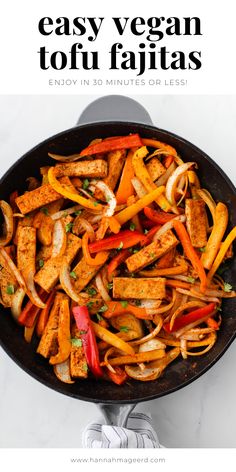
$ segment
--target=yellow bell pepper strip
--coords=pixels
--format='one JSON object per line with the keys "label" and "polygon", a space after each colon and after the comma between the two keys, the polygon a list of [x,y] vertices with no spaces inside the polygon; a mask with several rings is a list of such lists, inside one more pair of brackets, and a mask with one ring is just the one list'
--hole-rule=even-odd
{"label": "yellow bell pepper strip", "polygon": [[71,350],[70,331],[70,319],[69,298],[63,298],[60,305],[59,317],[58,334],[58,348],[59,346],[58,352],[55,356],[51,356],[49,362],[53,365],[64,362],[69,358]]}
{"label": "yellow bell pepper strip", "polygon": [[153,139],[146,138],[142,138],[142,142],[144,146],[146,146],[151,147],[156,149],[160,149],[171,154],[175,156],[177,156],[177,153],[175,149],[171,146],[167,144],[157,140]]}
{"label": "yellow bell pepper strip", "polygon": [[103,314],[103,318],[109,319],[113,317],[125,314],[133,314],[136,318],[141,319],[153,319],[153,315],[148,315],[146,312],[145,308],[141,308],[133,305],[125,301],[120,301],[122,302],[116,301],[110,301],[105,303],[108,308]]}
{"label": "yellow bell pepper strip", "polygon": [[227,207],[223,203],[219,202],[215,209],[215,215],[213,227],[212,231],[209,238],[204,252],[201,257],[201,261],[203,265],[206,269],[210,270],[216,256],[220,248],[220,245],[228,224],[228,211]]}
{"label": "yellow bell pepper strip", "polygon": [[[114,358],[110,358],[109,360],[109,364],[113,366],[130,364],[134,364],[144,362],[148,362],[163,358],[165,355],[165,350],[163,349],[154,349],[156,350],[152,350],[135,354],[132,356],[121,356]],[[101,366],[105,365],[102,361]]]}
{"label": "yellow bell pepper strip", "polygon": [[135,352],[132,346],[131,346],[126,342],[121,339],[116,335],[105,328],[101,326],[94,322],[91,322],[95,335],[104,341],[122,351],[132,356],[133,354],[134,356]]}
{"label": "yellow bell pepper strip", "polygon": [[[146,167],[143,161],[143,159],[148,153],[148,149],[144,146],[140,148],[134,153],[132,160],[133,167],[136,175],[140,180],[148,192],[150,192],[155,189],[156,189],[156,185],[155,184],[152,180]],[[172,208],[168,201],[164,195],[161,195],[157,197],[156,202],[164,211],[168,211]]]}
{"label": "yellow bell pepper strip", "polygon": [[134,191],[134,189],[131,181],[135,176],[135,175],[132,163],[132,159],[134,152],[135,151],[130,150],[126,159],[122,173],[118,189],[116,195],[117,204],[119,205],[122,204],[126,204],[128,198],[133,195]]}
{"label": "yellow bell pepper strip", "polygon": [[234,227],[228,235],[223,243],[221,244],[220,249],[214,262],[207,276],[207,280],[209,283],[222,262],[230,246],[236,237],[236,227]]}
{"label": "yellow bell pepper strip", "polygon": [[62,184],[57,180],[56,173],[56,167],[50,167],[48,171],[48,179],[49,183],[54,190],[65,197],[66,198],[78,203],[82,206],[91,210],[100,212],[103,210],[103,206],[97,202],[93,202],[78,194],[73,193],[66,185]]}
{"label": "yellow bell pepper strip", "polygon": [[[87,233],[85,233],[82,238],[82,248],[83,254],[87,264],[91,266],[96,266],[103,265],[106,261],[108,257],[109,253],[104,251],[98,253],[95,258],[93,258],[90,256],[90,252],[88,243],[89,237]],[[98,244],[103,242],[104,240],[100,241],[102,242],[98,241],[97,244]]]}
{"label": "yellow bell pepper strip", "polygon": [[173,222],[173,226],[179,238],[184,250],[186,256],[190,261],[194,269],[198,274],[200,281],[200,290],[203,294],[206,290],[207,284],[207,280],[205,271],[201,261],[198,257],[198,256],[191,243],[190,238],[185,227],[182,222],[178,221],[179,220],[174,220]]}
{"label": "yellow bell pepper strip", "polygon": [[148,270],[144,270],[139,272],[140,275],[144,277],[150,277],[171,276],[178,275],[186,273],[188,269],[188,265],[186,264],[180,264],[182,265],[166,268],[159,268]]}
{"label": "yellow bell pepper strip", "polygon": [[180,330],[180,329],[199,320],[200,321],[214,313],[215,309],[215,303],[209,303],[209,304],[205,306],[192,311],[185,315],[183,315],[176,319],[175,320],[172,328],[171,329],[170,323],[165,323],[163,326],[164,330],[169,333]]}
{"label": "yellow bell pepper strip", "polygon": [[76,325],[79,331],[82,342],[84,352],[88,366],[92,373],[97,377],[103,377],[103,372],[100,366],[99,355],[98,348],[93,327],[93,324],[90,318],[89,312],[87,306],[75,306],[72,310],[76,323]]}
{"label": "yellow bell pepper strip", "polygon": [[133,147],[138,147],[142,146],[142,141],[139,135],[138,134],[134,134],[132,135],[121,137],[114,137],[112,140],[111,138],[108,140],[104,140],[98,143],[93,144],[84,149],[80,152],[80,156],[82,157],[84,156],[88,156],[100,153],[105,153],[116,150],[132,148]]}
{"label": "yellow bell pepper strip", "polygon": [[124,230],[116,234],[108,237],[102,240],[97,241],[90,243],[88,247],[90,253],[95,253],[103,250],[120,249],[124,249],[129,248],[141,242],[149,242],[146,236],[138,231]]}
{"label": "yellow bell pepper strip", "polygon": [[115,216],[116,220],[122,225],[128,221],[134,216],[138,213],[143,210],[143,208],[147,206],[158,198],[165,190],[165,186],[160,186],[151,191],[146,195],[145,195],[128,207],[122,210],[118,213]]}

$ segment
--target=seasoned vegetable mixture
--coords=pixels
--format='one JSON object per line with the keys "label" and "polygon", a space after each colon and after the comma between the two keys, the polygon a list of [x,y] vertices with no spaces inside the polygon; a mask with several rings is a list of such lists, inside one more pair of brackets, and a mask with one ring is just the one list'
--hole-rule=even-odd
{"label": "seasoned vegetable mixture", "polygon": [[19,195],[17,189],[9,196],[9,202],[1,200],[0,207],[4,219],[0,247],[0,302],[5,307],[9,307],[16,322],[24,328],[24,340],[30,344],[33,336],[38,340],[37,354],[47,358],[61,382],[72,383],[77,379],[85,379],[90,375],[121,385],[130,378],[142,381],[150,381],[158,378],[169,364],[179,357],[202,356],[214,346],[221,323],[221,299],[236,296],[231,285],[223,280],[221,275],[225,260],[233,257],[232,244],[236,236],[236,227],[227,236],[228,210],[224,202],[215,202],[210,193],[201,186],[195,162],[183,162],[174,147],[154,139],[144,139],[137,134],[93,140],[85,149],[69,156],[49,154],[53,165],[40,168],[41,179],[28,176],[25,194]]}

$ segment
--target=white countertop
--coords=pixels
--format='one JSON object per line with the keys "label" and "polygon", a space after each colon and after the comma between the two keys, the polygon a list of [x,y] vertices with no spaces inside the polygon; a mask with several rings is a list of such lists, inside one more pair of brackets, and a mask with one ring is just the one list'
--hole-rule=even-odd
{"label": "white countertop", "polygon": [[[66,397],[49,389],[33,379],[13,363],[13,362],[0,347],[0,447],[57,447],[72,448],[81,447],[81,433],[86,424],[98,417],[97,406]],[[192,384],[168,396],[139,405],[139,410],[152,412],[154,426],[159,434],[160,442],[167,447],[236,447],[236,375],[235,371],[236,357],[236,342],[234,342],[217,364],[213,368]],[[219,164],[236,184],[236,163],[235,159],[236,139],[236,96],[138,96],[133,97],[146,107],[156,125],[184,137],[202,149]],[[4,173],[12,163],[28,150],[45,138],[74,125],[85,106],[97,96],[81,96],[0,96],[0,175]]]}

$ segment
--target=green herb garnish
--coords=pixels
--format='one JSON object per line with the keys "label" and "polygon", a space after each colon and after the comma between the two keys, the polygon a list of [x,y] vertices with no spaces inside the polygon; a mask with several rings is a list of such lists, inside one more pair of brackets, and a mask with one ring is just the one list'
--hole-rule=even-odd
{"label": "green herb garnish", "polygon": [[107,311],[108,309],[107,305],[104,305],[97,311],[102,313]]}
{"label": "green herb garnish", "polygon": [[122,240],[117,248],[117,250],[121,250],[123,248],[124,242],[123,244]]}
{"label": "green herb garnish", "polygon": [[88,370],[87,362],[86,364],[85,362],[82,366],[82,370],[85,372],[89,371]]}
{"label": "green herb garnish", "polygon": [[125,301],[120,301],[121,306],[124,308],[126,308],[128,305],[128,301],[127,301],[123,300]]}
{"label": "green herb garnish", "polygon": [[132,232],[133,231],[136,229],[136,225],[132,222],[131,221],[129,228]]}
{"label": "green herb garnish", "polygon": [[113,288],[113,282],[111,282],[107,284],[107,289],[110,290]]}
{"label": "green herb garnish", "polygon": [[147,234],[149,230],[147,229],[145,229],[144,232],[145,236]]}
{"label": "green herb garnish", "polygon": [[87,293],[91,296],[93,296],[97,294],[97,293],[96,289],[92,287],[88,287],[86,290]]}
{"label": "green herb garnish", "polygon": [[142,305],[141,304],[141,300],[136,299],[135,301],[135,305],[138,306]]}
{"label": "green herb garnish", "polygon": [[199,251],[203,253],[206,251],[206,247],[201,247],[203,248],[199,248]]}
{"label": "green herb garnish", "polygon": [[132,253],[134,254],[140,251],[136,248],[132,250]]}
{"label": "green herb garnish", "polygon": [[121,332],[127,333],[129,330],[130,329],[126,326],[120,326],[120,328],[119,328]]}
{"label": "green herb garnish", "polygon": [[93,201],[93,204],[95,207],[99,205],[99,202],[95,201],[94,203]]}
{"label": "green herb garnish", "polygon": [[88,308],[92,308],[92,307],[94,303],[93,301],[89,301],[89,303],[88,301],[86,305]]}
{"label": "green herb garnish", "polygon": [[149,257],[153,258],[157,255],[156,254],[152,252],[153,253],[150,253]]}
{"label": "green herb garnish", "polygon": [[66,224],[66,233],[70,232],[73,226],[73,224],[74,223],[70,222]]}
{"label": "green herb garnish", "polygon": [[77,216],[80,216],[82,212],[82,210],[78,210],[73,213]]}
{"label": "green herb garnish", "polygon": [[86,179],[88,178],[84,179],[82,186],[83,189],[85,190],[89,187],[90,183],[88,179]]}
{"label": "green herb garnish", "polygon": [[109,196],[106,197],[106,202],[109,203],[111,199],[111,197]]}
{"label": "green herb garnish", "polygon": [[77,347],[82,347],[82,340],[78,338],[71,338],[71,342],[72,346]]}
{"label": "green herb garnish", "polygon": [[70,272],[70,277],[74,279],[75,281],[77,278],[76,273],[73,271]]}
{"label": "green herb garnish", "polygon": [[196,283],[195,282],[195,278],[191,277],[187,277],[187,281],[192,284]]}
{"label": "green herb garnish", "polygon": [[82,335],[88,334],[87,333],[87,331],[85,330],[79,330],[79,334]]}
{"label": "green herb garnish", "polygon": [[10,295],[14,294],[15,290],[14,285],[10,284],[8,284],[6,289],[6,293],[9,295]]}
{"label": "green herb garnish", "polygon": [[102,321],[103,320],[102,316],[98,313],[96,314],[98,321]]}
{"label": "green herb garnish", "polygon": [[223,288],[224,292],[228,292],[227,293],[231,292],[233,288],[231,284],[224,282],[224,286]]}
{"label": "green herb garnish", "polygon": [[49,214],[49,212],[47,208],[45,207],[43,208],[41,208],[40,211],[46,215],[48,216]]}

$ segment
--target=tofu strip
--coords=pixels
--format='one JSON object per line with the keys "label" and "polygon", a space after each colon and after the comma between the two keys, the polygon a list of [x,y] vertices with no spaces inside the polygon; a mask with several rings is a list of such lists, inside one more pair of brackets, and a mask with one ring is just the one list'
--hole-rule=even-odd
{"label": "tofu strip", "polygon": [[[26,214],[32,211],[48,204],[54,201],[61,199],[61,195],[52,188],[50,184],[46,184],[39,187],[32,191],[27,192],[24,194],[16,198],[16,203],[20,210],[22,214]],[[71,184],[70,180],[66,177],[67,178],[61,179],[61,183],[74,188]]]}
{"label": "tofu strip", "polygon": [[78,293],[82,291],[97,273],[100,269],[103,266],[91,266],[86,263],[84,256],[72,271],[76,274],[76,279],[74,284],[75,290]]}
{"label": "tofu strip", "polygon": [[23,227],[23,226],[19,228],[18,234],[17,257],[17,266],[21,273],[24,279],[27,280],[27,275],[29,270],[32,270],[34,274],[36,270],[35,264],[36,262],[36,229],[32,227]]}
{"label": "tofu strip", "polygon": [[153,181],[157,180],[158,178],[166,172],[166,169],[162,164],[158,158],[154,157],[147,162],[146,167],[150,176]]}
{"label": "tofu strip", "polygon": [[206,246],[207,242],[207,223],[205,207],[205,202],[202,200],[186,199],[185,208],[187,229],[193,246],[199,248]]}
{"label": "tofu strip", "polygon": [[95,159],[91,161],[82,161],[71,163],[60,164],[56,165],[57,175],[58,177],[62,176],[75,177],[103,178],[107,176],[107,161],[100,159]]}
{"label": "tofu strip", "polygon": [[[83,378],[87,378],[88,374],[88,370],[84,367],[87,365],[85,356],[83,348],[81,342],[81,346],[77,346],[72,343],[70,357],[70,369],[71,375],[72,377]],[[73,325],[71,334],[73,338],[77,339],[81,339],[78,329],[74,326]]]}
{"label": "tofu strip", "polygon": [[8,269],[5,259],[3,258],[1,254],[0,255],[0,292],[1,298],[5,307],[11,307],[12,303],[12,300],[14,292],[8,294],[8,290],[7,290],[9,286],[13,286],[15,291],[18,285],[16,279]]}
{"label": "tofu strip", "polygon": [[[50,258],[44,263],[43,267],[39,270],[35,276],[35,282],[43,288],[44,290],[49,291],[55,286],[58,281],[62,259],[60,256],[58,257]],[[74,235],[70,233],[67,240],[67,247],[65,253],[67,260],[68,264],[72,264],[71,263],[77,254],[81,246],[81,239]]]}
{"label": "tofu strip", "polygon": [[118,151],[113,151],[108,154],[108,174],[104,181],[110,188],[112,190],[114,190],[119,178],[125,161],[126,155],[126,151],[124,150],[116,150]]}
{"label": "tofu strip", "polygon": [[47,324],[44,331],[37,349],[37,353],[41,354],[43,357],[47,358],[53,355],[56,355],[58,350],[57,335],[58,326],[59,322],[59,314],[60,306],[61,302],[65,295],[57,291],[52,309],[51,309]]}
{"label": "tofu strip", "polygon": [[113,280],[113,297],[124,300],[125,299],[135,298],[142,299],[163,299],[165,296],[165,278],[138,278],[115,277]]}
{"label": "tofu strip", "polygon": [[171,230],[169,230],[162,236],[157,241],[153,242],[125,260],[129,272],[135,272],[142,269],[144,267],[153,263],[159,258],[175,247],[178,243],[177,239]]}

